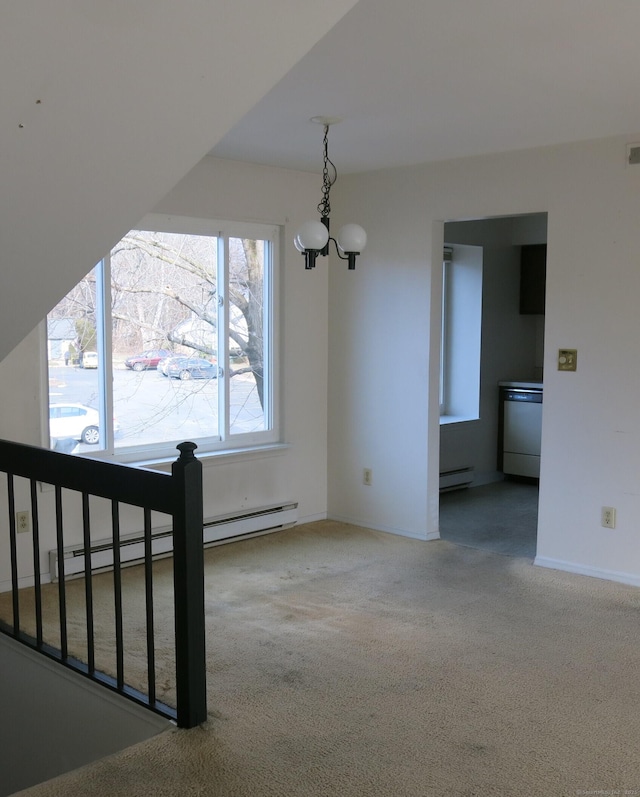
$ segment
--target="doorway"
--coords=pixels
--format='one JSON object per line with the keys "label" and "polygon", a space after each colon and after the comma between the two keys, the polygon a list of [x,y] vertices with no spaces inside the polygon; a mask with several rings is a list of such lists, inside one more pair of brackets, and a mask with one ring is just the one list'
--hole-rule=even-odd
{"label": "doorway", "polygon": [[[440,536],[452,542],[514,556],[533,558],[536,552],[538,489],[536,480],[518,480],[499,471],[498,440],[500,435],[499,383],[511,381],[543,385],[544,311],[528,312],[521,302],[521,258],[524,247],[547,244],[547,213],[532,214],[465,221],[450,221],[443,226],[446,254],[455,263],[456,248],[464,254],[471,247],[480,247],[482,254],[481,305],[478,410],[475,416],[457,418],[447,414],[446,394],[441,409],[440,454],[441,491],[440,496]],[[456,471],[467,472],[460,485],[449,488],[450,479],[441,477]],[[447,379],[446,341],[443,341],[443,378]],[[443,294],[443,317],[447,314],[446,270]],[[469,381],[468,389],[473,391],[474,385]],[[443,323],[443,336],[448,332]]]}

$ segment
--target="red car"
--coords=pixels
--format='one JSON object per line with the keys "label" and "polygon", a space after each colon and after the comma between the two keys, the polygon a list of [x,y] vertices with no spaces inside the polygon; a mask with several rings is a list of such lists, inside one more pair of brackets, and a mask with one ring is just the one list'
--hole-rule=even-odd
{"label": "red car", "polygon": [[157,368],[159,361],[172,355],[172,352],[165,349],[152,349],[139,354],[133,355],[125,360],[125,366],[128,368],[138,372],[144,370]]}

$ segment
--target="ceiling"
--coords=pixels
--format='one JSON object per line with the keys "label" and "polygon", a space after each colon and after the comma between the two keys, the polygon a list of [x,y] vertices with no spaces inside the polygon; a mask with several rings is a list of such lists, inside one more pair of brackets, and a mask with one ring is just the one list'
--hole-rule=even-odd
{"label": "ceiling", "polygon": [[343,120],[329,130],[329,153],[341,174],[640,132],[640,46],[640,2],[636,0],[361,0],[211,151],[220,157],[311,171],[321,169],[322,128],[308,121],[315,115],[339,117]]}

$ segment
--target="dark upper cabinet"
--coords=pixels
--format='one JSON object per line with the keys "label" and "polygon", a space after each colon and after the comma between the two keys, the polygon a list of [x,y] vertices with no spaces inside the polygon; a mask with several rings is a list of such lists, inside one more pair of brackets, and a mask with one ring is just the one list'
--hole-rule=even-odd
{"label": "dark upper cabinet", "polygon": [[546,244],[537,244],[521,246],[520,281],[520,314],[545,314],[546,264]]}

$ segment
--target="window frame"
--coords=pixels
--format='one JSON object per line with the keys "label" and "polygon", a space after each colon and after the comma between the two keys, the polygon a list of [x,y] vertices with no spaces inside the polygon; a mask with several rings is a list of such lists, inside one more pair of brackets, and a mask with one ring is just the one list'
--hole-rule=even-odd
{"label": "window frame", "polygon": [[483,247],[475,245],[445,244],[443,259],[442,314],[441,335],[440,382],[440,425],[480,420],[480,408],[481,346],[483,310]]}
{"label": "window frame", "polygon": [[[264,382],[264,410],[265,429],[257,432],[230,433],[231,379],[228,375],[229,363],[229,334],[217,334],[217,360],[223,372],[217,383],[225,388],[218,390],[218,435],[214,437],[191,438],[198,446],[198,455],[218,455],[272,447],[280,442],[280,327],[279,316],[281,227],[272,224],[226,221],[160,214],[148,214],[132,230],[207,236],[217,238],[218,254],[218,292],[221,302],[218,308],[219,328],[229,331],[229,239],[246,238],[265,241],[263,295],[263,350],[264,373],[269,375]],[[96,319],[98,364],[98,411],[101,417],[99,450],[79,452],[79,456],[131,463],[156,462],[176,459],[175,445],[186,438],[141,445],[115,446],[113,430],[112,354],[112,338],[110,253],[96,265],[97,275]],[[43,321],[43,397],[49,405],[48,370],[47,322]],[[50,446],[48,412],[43,406],[43,445]]]}
{"label": "window frame", "polygon": [[446,416],[447,400],[447,375],[449,367],[448,345],[448,327],[450,311],[450,302],[449,298],[450,288],[450,268],[453,257],[453,247],[445,245],[443,250],[442,271],[441,310],[440,364],[439,375],[439,416]]}

